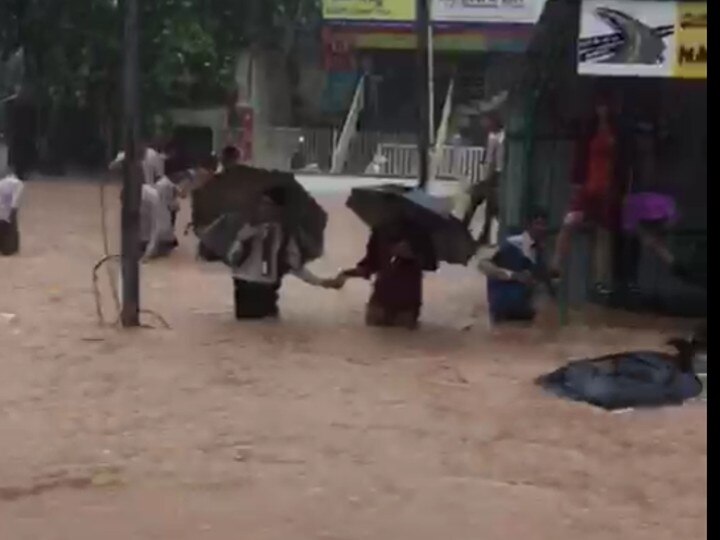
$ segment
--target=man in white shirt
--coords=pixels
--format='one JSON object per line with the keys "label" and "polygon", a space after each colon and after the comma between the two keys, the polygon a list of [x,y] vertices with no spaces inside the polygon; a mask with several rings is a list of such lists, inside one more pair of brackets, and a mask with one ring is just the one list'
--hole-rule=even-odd
{"label": "man in white shirt", "polygon": [[[144,182],[150,185],[154,185],[156,181],[165,175],[165,164],[166,156],[149,146],[146,146],[140,150],[142,157],[141,166],[143,173]],[[125,158],[125,151],[120,151],[109,167],[112,170],[118,170],[121,168]]]}
{"label": "man in white shirt", "polygon": [[170,207],[163,200],[157,187],[144,183],[141,194],[140,221],[140,238],[144,261],[154,258],[168,255],[178,244],[175,234]]}
{"label": "man in white shirt", "polygon": [[0,255],[7,256],[16,254],[19,250],[19,237],[18,220],[17,216],[24,189],[23,178],[23,172],[19,171],[15,173],[11,173],[0,179]]}
{"label": "man in white shirt", "polygon": [[505,131],[501,118],[497,112],[493,111],[483,116],[483,125],[488,130],[488,134],[485,151],[484,176],[483,180],[472,187],[471,201],[463,220],[466,225],[470,224],[478,207],[486,203],[485,217],[481,234],[477,242],[482,245],[489,243],[492,223],[498,217],[499,209],[498,204],[500,183],[501,183],[505,159]]}

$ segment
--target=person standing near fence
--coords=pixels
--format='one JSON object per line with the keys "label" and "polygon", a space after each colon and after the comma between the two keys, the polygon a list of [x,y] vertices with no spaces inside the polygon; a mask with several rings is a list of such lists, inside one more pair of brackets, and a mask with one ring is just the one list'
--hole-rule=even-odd
{"label": "person standing near fence", "polygon": [[595,285],[594,292],[600,298],[606,298],[611,294],[614,270],[614,248],[621,221],[622,202],[627,183],[627,144],[618,114],[608,95],[600,94],[596,98],[593,116],[581,130],[576,146],[573,175],[574,189],[569,208],[558,236],[551,265],[554,274],[560,276],[571,247],[572,235],[585,225],[589,225],[595,231],[594,255],[593,260]]}
{"label": "person standing near fence", "polygon": [[469,226],[478,208],[485,202],[486,206],[484,221],[481,233],[478,239],[478,244],[483,245],[489,244],[492,224],[498,218],[499,210],[499,190],[504,168],[505,154],[505,129],[501,117],[497,111],[491,110],[482,117],[483,126],[488,132],[484,163],[484,178],[471,186],[470,203],[462,221]]}

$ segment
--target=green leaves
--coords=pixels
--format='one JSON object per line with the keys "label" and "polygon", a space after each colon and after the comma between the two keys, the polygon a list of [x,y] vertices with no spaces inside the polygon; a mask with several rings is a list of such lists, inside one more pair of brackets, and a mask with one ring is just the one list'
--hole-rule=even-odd
{"label": "green leaves", "polygon": [[[310,18],[320,16],[319,0],[141,0],[140,7],[141,100],[144,116],[150,116],[172,107],[200,107],[224,102],[233,88],[236,59],[241,50],[251,45],[281,49],[290,54],[297,29],[307,24]],[[4,60],[10,52],[23,48],[26,78],[37,91],[38,100],[52,106],[121,111],[120,100],[123,28],[123,0],[0,0],[0,60]]]}

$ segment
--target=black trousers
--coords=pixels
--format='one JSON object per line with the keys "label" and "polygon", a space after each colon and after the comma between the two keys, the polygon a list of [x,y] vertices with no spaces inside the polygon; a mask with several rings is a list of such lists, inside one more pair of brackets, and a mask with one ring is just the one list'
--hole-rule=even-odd
{"label": "black trousers", "polygon": [[485,217],[481,233],[478,242],[486,245],[489,241],[492,223],[493,219],[497,219],[499,212],[499,178],[497,175],[485,181],[476,184],[472,187],[470,204],[464,216],[463,222],[468,228],[478,208],[484,203],[486,203],[486,208]]}
{"label": "black trousers", "polygon": [[16,217],[13,217],[10,222],[0,220],[0,255],[7,256],[13,255],[19,252],[20,244],[19,231]]}
{"label": "black trousers", "polygon": [[237,320],[271,318],[279,316],[278,299],[278,292],[280,284],[273,284],[255,283],[235,278],[233,278],[235,315]]}

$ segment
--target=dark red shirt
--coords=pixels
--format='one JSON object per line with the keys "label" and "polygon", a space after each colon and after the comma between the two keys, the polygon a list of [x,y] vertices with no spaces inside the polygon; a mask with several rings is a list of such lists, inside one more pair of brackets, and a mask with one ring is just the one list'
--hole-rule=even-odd
{"label": "dark red shirt", "polygon": [[[422,304],[422,283],[424,270],[435,270],[437,266],[437,259],[430,239],[421,231],[407,229],[399,233],[380,230],[373,231],[367,245],[365,257],[358,263],[356,270],[367,278],[375,276],[371,301],[391,311],[402,311],[419,310]],[[409,258],[397,255],[395,247],[404,240],[410,245],[413,256]]]}

